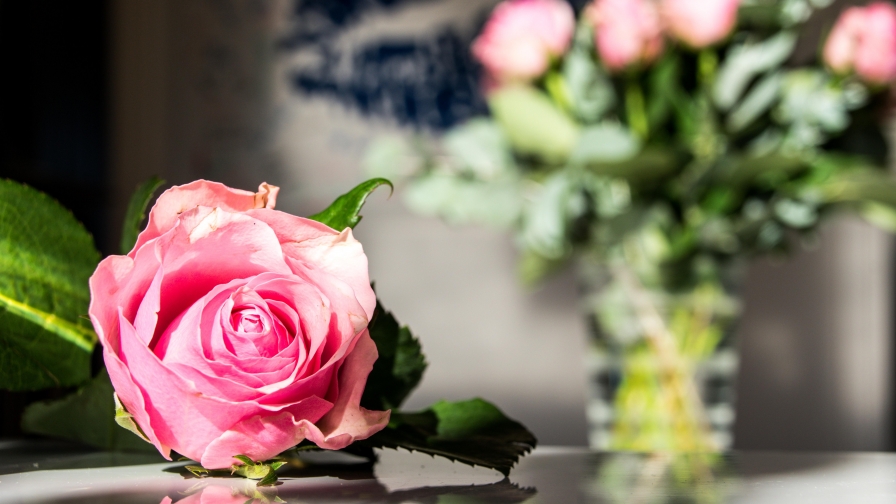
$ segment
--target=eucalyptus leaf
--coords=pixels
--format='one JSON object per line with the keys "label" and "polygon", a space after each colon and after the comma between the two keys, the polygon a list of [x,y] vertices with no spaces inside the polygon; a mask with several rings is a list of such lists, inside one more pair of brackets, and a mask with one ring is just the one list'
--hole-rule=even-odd
{"label": "eucalyptus leaf", "polygon": [[524,248],[548,259],[560,259],[569,252],[566,234],[570,215],[569,208],[570,201],[575,195],[575,191],[572,181],[566,172],[554,172],[533,193],[532,200],[525,208],[520,234],[520,240]]}
{"label": "eucalyptus leaf", "polygon": [[783,76],[781,72],[774,72],[765,76],[749,91],[744,99],[736,106],[727,119],[727,126],[729,130],[736,132],[741,130],[748,126],[763,114],[771,109],[777,99],[780,95]]}
{"label": "eucalyptus leaf", "polygon": [[763,73],[778,67],[784,63],[796,47],[797,35],[790,31],[783,31],[759,43],[746,43],[732,48],[722,64],[713,87],[713,99],[717,106],[724,110],[728,110],[736,104],[755,77]]}
{"label": "eucalyptus leaf", "polygon": [[412,390],[418,385],[427,366],[420,343],[406,326],[400,326],[394,316],[383,308],[381,302],[377,299],[377,304],[368,329],[370,336],[376,345],[379,355],[368,378],[361,401],[363,407],[373,410],[386,410],[400,407]]}
{"label": "eucalyptus leaf", "polygon": [[382,178],[375,178],[363,182],[347,193],[340,196],[326,209],[308,218],[322,223],[334,229],[339,231],[356,226],[361,220],[360,212],[368,196],[377,188],[383,185],[387,185],[392,189],[392,184],[389,180]]}
{"label": "eucalyptus leaf", "polygon": [[405,202],[414,211],[424,215],[441,217],[451,223],[479,223],[504,228],[509,227],[518,221],[522,212],[523,201],[519,182],[511,176],[486,182],[466,179],[453,174],[436,172],[416,178],[407,185],[404,195]]}
{"label": "eucalyptus leaf", "polygon": [[354,443],[369,448],[401,448],[439,456],[470,465],[487,467],[498,470],[506,476],[519,459],[535,447],[538,441],[523,425],[505,416],[498,408],[479,398],[457,402],[439,401],[426,410],[414,413],[393,413],[390,425],[370,438]]}
{"label": "eucalyptus leaf", "polygon": [[452,130],[445,136],[443,143],[448,153],[459,166],[460,170],[471,173],[475,177],[481,180],[488,180],[493,179],[513,169],[513,161],[508,143],[500,127],[492,121],[487,119],[474,119],[459,127]]}
{"label": "eucalyptus leaf", "polygon": [[575,147],[579,134],[579,126],[551,102],[547,95],[530,86],[515,85],[502,88],[489,95],[489,106],[494,118],[505,132],[510,143],[517,152],[537,156],[552,162],[560,162],[566,159]]}
{"label": "eucalyptus leaf", "polygon": [[366,150],[362,162],[365,173],[369,176],[377,178],[385,178],[390,180],[399,181],[411,176],[422,162],[421,155],[413,147],[412,143],[407,139],[401,136],[394,135],[375,139]]}
{"label": "eucalyptus leaf", "polygon": [[122,234],[120,244],[120,250],[121,254],[128,254],[135,244],[141,228],[141,224],[146,216],[146,210],[151,200],[154,193],[163,185],[165,181],[157,177],[153,176],[138,187],[131,197],[127,209],[122,229]]}
{"label": "eucalyptus leaf", "polygon": [[[777,118],[780,123],[790,126],[790,134],[791,142],[798,138],[797,146],[803,148],[821,143],[824,139],[822,132],[831,134],[840,132],[848,126],[850,119],[845,95],[837,89],[830,76],[823,72],[810,70],[797,70],[788,73],[783,85],[783,98],[777,110]],[[795,133],[808,130],[815,131],[814,135],[799,135]]]}
{"label": "eucalyptus leaf", "polygon": [[107,373],[104,368],[99,374],[76,392],[59,400],[39,402],[30,405],[25,411],[22,418],[22,428],[25,432],[74,441],[105,450],[156,452],[156,448],[147,442],[137,426],[131,420],[134,429],[131,433],[120,426],[130,417],[123,409],[116,411],[116,401],[113,396],[114,391]]}
{"label": "eucalyptus leaf", "polygon": [[819,217],[816,208],[812,205],[801,201],[785,198],[776,202],[774,206],[775,214],[781,222],[791,227],[798,229],[808,228],[817,223]]}
{"label": "eucalyptus leaf", "polygon": [[7,180],[0,180],[0,390],[33,390],[57,386],[74,386],[90,379],[90,357],[97,339],[86,316],[89,302],[88,280],[100,259],[91,237],[71,213],[48,196],[24,185]]}
{"label": "eucalyptus leaf", "polygon": [[[608,75],[598,66],[589,43],[588,49],[577,46],[568,52],[563,61],[562,74],[570,99],[570,107],[575,115],[581,120],[588,123],[597,121],[611,108],[616,99],[615,93]],[[586,24],[581,24],[578,29],[592,33],[594,29]]]}
{"label": "eucalyptus leaf", "polygon": [[620,162],[633,158],[639,151],[641,147],[641,141],[627,129],[617,123],[606,122],[584,128],[570,159],[572,163],[590,164],[588,163]]}

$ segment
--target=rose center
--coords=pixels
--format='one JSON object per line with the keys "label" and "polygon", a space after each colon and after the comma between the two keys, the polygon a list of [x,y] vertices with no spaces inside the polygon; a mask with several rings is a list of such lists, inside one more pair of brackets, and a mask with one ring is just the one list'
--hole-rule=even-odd
{"label": "rose center", "polygon": [[239,333],[248,334],[263,334],[267,332],[268,328],[268,320],[260,314],[254,307],[250,309],[242,310],[236,312],[231,315],[231,325],[233,329]]}

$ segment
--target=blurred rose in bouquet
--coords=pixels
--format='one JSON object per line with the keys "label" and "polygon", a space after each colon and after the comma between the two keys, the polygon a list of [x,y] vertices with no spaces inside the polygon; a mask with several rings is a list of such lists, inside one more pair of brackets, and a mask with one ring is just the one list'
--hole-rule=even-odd
{"label": "blurred rose in bouquet", "polygon": [[602,60],[610,70],[617,71],[639,63],[650,63],[659,55],[663,47],[663,39],[658,10],[652,0],[597,0],[588,7],[587,14],[588,19],[594,26],[596,48]]}
{"label": "blurred rose in bouquet", "polygon": [[702,48],[719,42],[726,38],[734,28],[737,18],[737,11],[741,0],[662,0],[660,6],[664,23],[670,35],[694,48]]}
{"label": "blurred rose in bouquet", "polygon": [[548,68],[553,60],[561,56],[568,48],[574,29],[575,21],[572,9],[567,3],[561,0],[517,0],[499,5],[486,25],[482,34],[473,42],[472,51],[496,81],[528,80],[541,76]]}
{"label": "blurred rose in bouquet", "polygon": [[877,85],[884,85],[896,79],[896,7],[886,2],[877,2],[864,7],[852,7],[846,10],[834,26],[824,47],[824,59],[828,66],[834,71],[840,74],[854,73],[866,82]]}

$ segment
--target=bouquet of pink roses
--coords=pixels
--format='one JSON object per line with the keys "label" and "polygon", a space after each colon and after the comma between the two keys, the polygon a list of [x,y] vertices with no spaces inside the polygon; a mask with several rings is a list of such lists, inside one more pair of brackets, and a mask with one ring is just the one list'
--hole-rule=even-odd
{"label": "bouquet of pink roses", "polygon": [[507,0],[496,7],[470,49],[484,69],[483,87],[491,113],[449,130],[439,142],[385,139],[372,146],[367,161],[370,172],[402,181],[407,205],[423,214],[440,216],[450,221],[485,223],[512,230],[521,251],[520,274],[530,284],[575,259],[580,266],[584,304],[594,338],[589,361],[593,376],[592,445],[601,448],[674,451],[713,451],[730,446],[736,357],[732,326],[740,312],[738,294],[744,262],[759,255],[785,252],[794,237],[812,235],[824,216],[843,210],[854,211],[889,230],[896,230],[896,180],[886,170],[888,147],[881,128],[896,77],[896,5],[884,2],[846,9],[818,44],[800,29],[829,0],[592,0],[577,13],[563,0]]}

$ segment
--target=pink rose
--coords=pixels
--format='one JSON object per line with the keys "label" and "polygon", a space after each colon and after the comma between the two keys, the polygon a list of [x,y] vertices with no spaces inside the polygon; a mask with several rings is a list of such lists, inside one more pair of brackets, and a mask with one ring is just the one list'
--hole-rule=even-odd
{"label": "pink rose", "polygon": [[569,4],[561,0],[510,0],[497,5],[480,35],[472,44],[472,53],[484,66],[492,79],[501,82],[517,80],[530,80],[543,74],[549,66],[552,58],[562,55],[569,48],[575,25],[574,14]]}
{"label": "pink rose", "polygon": [[695,49],[703,48],[714,44],[726,38],[731,32],[735,26],[740,0],[661,0],[660,8],[663,21],[667,31],[674,37]]}
{"label": "pink rose", "polygon": [[663,40],[660,19],[654,3],[649,0],[596,0],[587,8],[586,15],[595,28],[595,42],[598,54],[608,69],[612,71],[619,71],[634,65],[651,63],[663,50]]}
{"label": "pink rose", "polygon": [[356,440],[369,437],[386,426],[390,412],[364,410],[358,403],[378,352],[366,329],[377,300],[369,284],[366,256],[349,228],[339,232],[317,222],[273,210],[278,188],[263,183],[256,194],[201,180],[163,192],[152,209],[147,227],[128,256],[107,256],[90,279],[90,318],[103,346],[105,362],[117,396],[147,438],[167,458],[172,450],[198,461],[206,468],[227,468],[236,462],[232,455],[244,454],[255,460],[266,460],[306,439],[325,449],[341,449]]}
{"label": "pink rose", "polygon": [[823,57],[826,63],[833,71],[844,74],[854,71],[860,78],[870,83],[881,85],[896,80],[896,7],[886,2],[877,2],[864,7],[852,7],[844,11],[829,34],[823,50]]}

